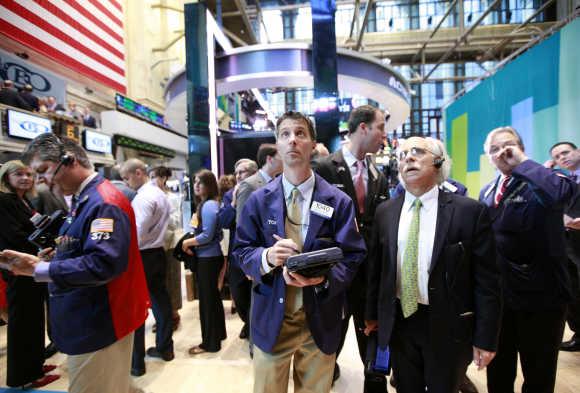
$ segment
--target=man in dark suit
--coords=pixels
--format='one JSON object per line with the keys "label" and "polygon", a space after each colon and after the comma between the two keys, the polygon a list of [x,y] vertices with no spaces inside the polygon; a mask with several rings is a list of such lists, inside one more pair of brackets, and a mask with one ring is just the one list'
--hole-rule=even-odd
{"label": "man in dark suit", "polygon": [[[236,210],[236,222],[239,222],[245,204],[251,193],[267,184],[282,171],[282,162],[280,156],[277,151],[276,145],[267,143],[259,146],[256,159],[259,170],[239,183],[235,190],[233,202]],[[244,325],[239,335],[240,338],[244,339],[249,337],[249,317],[251,302],[251,291],[252,283],[243,272],[237,259],[232,257],[231,270],[234,276],[230,275],[234,282],[232,289],[236,306],[240,316],[244,320]]]}
{"label": "man in dark suit", "polygon": [[[369,105],[363,105],[353,110],[349,119],[349,143],[331,155],[320,159],[315,166],[316,172],[326,180],[350,196],[355,206],[357,221],[361,233],[368,248],[375,210],[378,204],[389,198],[388,185],[385,176],[375,166],[367,155],[377,153],[384,142],[385,134],[385,114],[381,110]],[[366,355],[367,339],[364,333],[364,318],[366,283],[366,262],[360,268],[348,291],[348,309],[342,322],[343,328],[341,339],[341,344],[337,353],[337,358],[340,353],[348,328],[351,314],[353,318],[359,353],[364,364]],[[381,393],[387,390],[385,377],[365,377],[364,391],[368,393]],[[338,378],[340,374],[338,364],[336,364],[334,379]]]}
{"label": "man in dark suit", "polygon": [[30,84],[26,84],[22,89],[22,90],[19,94],[22,99],[26,102],[33,111],[39,111],[39,101],[38,97],[33,94],[33,89],[31,85]]}
{"label": "man in dark suit", "polygon": [[219,227],[230,230],[228,253],[228,281],[233,300],[238,313],[244,324],[239,334],[239,338],[244,339],[249,338],[249,313],[251,301],[251,282],[247,278],[232,254],[235,236],[236,222],[236,207],[235,198],[236,192],[241,182],[245,179],[253,175],[257,170],[257,164],[252,160],[244,158],[237,161],[234,165],[234,171],[238,185],[225,193],[222,199],[222,204],[218,212],[218,223]]}
{"label": "man in dark suit", "polygon": [[19,94],[14,88],[13,82],[10,80],[4,80],[4,86],[0,90],[0,104],[2,104],[30,111],[33,109]]}
{"label": "man in dark suit", "polygon": [[441,393],[457,392],[471,358],[481,370],[494,358],[497,345],[501,308],[499,273],[496,262],[493,234],[487,209],[484,205],[465,197],[439,190],[439,186],[448,176],[449,161],[437,145],[423,138],[413,137],[403,143],[399,152],[399,169],[406,191],[404,195],[383,204],[377,208],[368,262],[369,276],[366,313],[367,333],[378,329],[378,341],[381,348],[390,346],[394,374],[397,380],[397,392],[404,393],[434,392]]}
{"label": "man in dark suit", "polygon": [[83,112],[82,121],[84,126],[92,128],[97,128],[97,123],[95,117],[91,114],[89,109],[86,106],[84,109],[83,107]]}
{"label": "man in dark suit", "polygon": [[[277,149],[283,161],[283,174],[250,195],[238,222],[234,254],[247,274],[251,276],[254,282],[251,322],[251,333],[254,345],[254,393],[269,392],[286,392],[291,361],[294,365],[294,392],[328,393],[331,387],[335,356],[340,341],[342,313],[346,303],[346,290],[365,254],[364,243],[356,227],[354,206],[350,199],[311,171],[310,160],[315,144],[315,130],[310,120],[298,112],[288,112],[280,117],[277,123]],[[327,274],[316,277],[309,277],[288,271],[285,265],[287,258],[298,253],[333,247],[342,248],[345,257],[330,269]]]}
{"label": "man in dark suit", "polygon": [[[580,351],[580,236],[580,193],[577,188],[576,194],[564,210],[564,221],[566,229],[566,244],[569,261],[568,265],[572,284],[574,299],[568,306],[567,313],[567,321],[570,328],[573,332],[573,336],[570,340],[563,342],[560,346],[560,350],[574,352]],[[559,142],[550,149],[550,154],[552,158],[548,164],[550,168],[557,166],[567,171],[570,178],[578,184],[580,183],[580,152],[574,143],[570,142]]]}
{"label": "man in dark suit", "polygon": [[555,383],[558,353],[564,329],[566,303],[572,300],[565,245],[565,234],[563,222],[563,210],[575,192],[576,185],[572,180],[529,159],[525,154],[522,140],[512,127],[501,127],[491,131],[486,138],[484,149],[494,167],[499,170],[500,175],[481,190],[480,198],[490,209],[497,246],[498,262],[502,276],[504,304],[498,355],[487,370],[488,393],[513,392],[519,354],[524,379],[522,392],[553,392]]}

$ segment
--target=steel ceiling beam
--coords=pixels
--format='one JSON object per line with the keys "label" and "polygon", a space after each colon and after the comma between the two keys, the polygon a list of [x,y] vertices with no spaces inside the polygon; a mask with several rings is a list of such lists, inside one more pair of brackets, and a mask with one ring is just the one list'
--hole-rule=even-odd
{"label": "steel ceiling beam", "polygon": [[514,29],[511,34],[510,34],[499,43],[495,46],[487,50],[482,56],[480,62],[482,62],[493,59],[493,56],[496,51],[501,49],[511,41],[513,40],[512,35],[514,38],[518,31],[530,24],[532,20],[538,16],[542,12],[556,0],[548,0],[537,10],[528,18]]}
{"label": "steel ceiling beam", "polygon": [[413,58],[411,63],[415,63],[415,60],[419,57],[420,57],[423,52],[434,36],[439,30],[443,23],[454,8],[457,2],[457,0],[453,0],[452,2],[447,9],[442,18],[434,29],[430,34],[428,38],[423,44],[421,48]]}
{"label": "steel ceiling beam", "polygon": [[358,19],[360,7],[360,0],[356,0],[355,2],[355,6],[352,21],[351,23],[349,36],[346,41],[352,40],[354,32],[355,24],[358,24]]}
{"label": "steel ceiling beam", "polygon": [[249,36],[252,42],[255,43],[257,42],[249,17],[246,11],[247,7],[246,1],[244,0],[234,0],[236,6],[241,13],[241,17],[246,28]]}
{"label": "steel ceiling beam", "polygon": [[499,4],[501,0],[494,0],[490,5],[476,21],[475,23],[468,28],[462,36],[458,38],[452,48],[449,49],[439,60],[435,65],[429,72],[429,73],[422,78],[423,84],[432,75],[439,65],[443,63],[467,38],[479,25],[488,14]]}
{"label": "steel ceiling beam", "polygon": [[358,35],[357,42],[355,48],[356,51],[359,51],[362,45],[362,41],[367,23],[368,23],[368,19],[373,6],[374,0],[369,0],[367,3],[364,16],[362,25],[360,26],[360,30],[358,31]]}

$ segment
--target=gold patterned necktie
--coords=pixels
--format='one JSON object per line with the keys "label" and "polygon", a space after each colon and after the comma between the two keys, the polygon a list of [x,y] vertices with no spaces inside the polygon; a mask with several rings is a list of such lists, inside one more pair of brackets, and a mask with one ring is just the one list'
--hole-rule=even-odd
{"label": "gold patterned necktie", "polygon": [[[301,192],[295,186],[291,193],[291,198],[287,210],[287,216],[285,222],[286,237],[293,240],[297,245],[299,250],[302,250],[303,245],[301,232],[302,228],[302,215],[300,203]],[[291,315],[293,314],[301,308],[303,304],[302,295],[302,289],[294,286],[286,285],[286,305],[285,310]]]}
{"label": "gold patterned necktie", "polygon": [[418,256],[419,230],[420,222],[420,210],[422,206],[422,202],[418,198],[412,203],[413,211],[403,260],[402,269],[401,296],[401,304],[404,318],[406,318],[416,312],[418,308]]}
{"label": "gold patterned necktie", "polygon": [[300,203],[300,198],[301,194],[297,187],[292,189],[290,201],[287,211],[286,234],[288,238],[292,239],[299,247],[301,249],[303,244],[301,232],[302,228],[302,215]]}

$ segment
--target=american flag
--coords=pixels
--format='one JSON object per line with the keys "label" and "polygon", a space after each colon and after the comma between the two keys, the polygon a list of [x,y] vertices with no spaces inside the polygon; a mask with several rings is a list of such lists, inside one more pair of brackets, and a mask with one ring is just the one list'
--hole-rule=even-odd
{"label": "american flag", "polygon": [[118,0],[0,0],[0,38],[4,35],[63,65],[72,71],[81,74],[121,93],[126,93],[124,32],[123,23],[124,18],[122,5]]}

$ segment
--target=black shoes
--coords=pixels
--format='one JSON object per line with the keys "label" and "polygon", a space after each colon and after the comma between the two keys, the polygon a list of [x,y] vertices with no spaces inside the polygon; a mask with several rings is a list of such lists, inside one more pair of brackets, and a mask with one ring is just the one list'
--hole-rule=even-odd
{"label": "black shoes", "polygon": [[460,393],[478,393],[478,391],[476,387],[470,379],[465,375],[463,380],[460,385],[459,389]]}
{"label": "black shoes", "polygon": [[572,339],[568,341],[562,342],[560,346],[560,350],[565,351],[572,352],[576,352],[580,351],[580,337],[579,337],[575,334],[572,338]]}
{"label": "black shoes", "polygon": [[158,348],[152,347],[151,347],[147,349],[146,354],[151,357],[156,358],[160,358],[164,360],[165,361],[170,361],[174,359],[174,352],[175,351],[171,350],[165,352],[161,352],[156,349]]}
{"label": "black shoes", "polygon": [[48,346],[46,346],[44,353],[45,360],[46,359],[48,359],[57,353],[58,351],[54,343],[50,342]]}
{"label": "black shoes", "polygon": [[131,372],[130,372],[132,376],[137,377],[143,376],[146,372],[145,368],[141,369],[142,368],[131,368]]}
{"label": "black shoes", "polygon": [[239,338],[242,339],[247,339],[249,336],[249,331],[247,323],[246,325],[245,323],[239,334]]}

